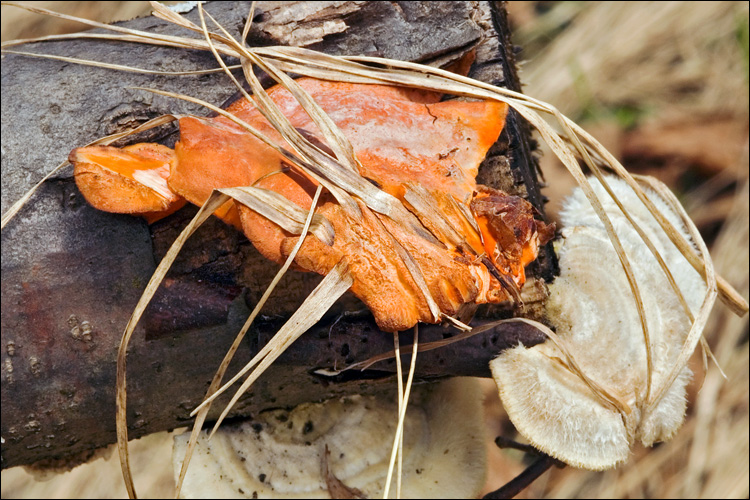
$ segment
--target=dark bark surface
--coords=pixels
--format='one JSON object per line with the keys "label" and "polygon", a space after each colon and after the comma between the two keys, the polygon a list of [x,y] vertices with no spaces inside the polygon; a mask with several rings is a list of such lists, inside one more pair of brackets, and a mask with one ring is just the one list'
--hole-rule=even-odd
{"label": "dark bark surface", "polygon": [[[68,167],[46,183],[2,233],[2,468],[81,454],[115,441],[115,360],[120,336],[154,268],[195,209],[187,209],[150,227],[138,218],[95,211],[80,196]],[[131,437],[187,425],[189,411],[199,403],[222,356],[278,267],[262,258],[239,232],[212,220],[191,238],[137,329],[128,354],[128,406]],[[207,114],[195,105],[128,88],[142,86],[176,91],[220,104],[236,91],[220,74],[197,77],[148,76],[6,54],[2,64],[2,212],[46,173],[66,158],[71,148],[164,113]],[[470,2],[258,2],[251,44],[297,44],[336,54],[367,54],[422,62],[449,63],[477,46],[477,61],[470,76],[518,89],[504,17],[495,4]],[[347,371],[335,377],[320,375],[392,349],[392,336],[378,331],[362,304],[346,295],[316,328],[305,334],[263,375],[232,413],[239,416],[339,395],[391,389],[394,361],[381,362],[365,372]],[[488,361],[507,346],[543,341],[542,335],[525,324],[508,324],[418,357],[417,380],[456,375],[489,376]],[[113,42],[78,40],[25,46],[27,50],[171,71],[217,66],[210,54]],[[480,181],[526,196],[542,210],[528,129],[512,114],[502,136],[480,171]],[[251,358],[321,279],[313,274],[289,272],[264,311],[265,316],[249,333],[230,372]],[[208,3],[207,10],[232,33],[240,33],[250,2]],[[151,17],[123,23],[129,27],[185,35],[183,31]],[[437,325],[420,328],[420,341],[440,340],[456,332]],[[553,258],[543,257],[529,275],[549,279],[555,271]],[[543,299],[543,287],[530,282],[529,303]],[[171,129],[140,139],[174,141]],[[511,309],[492,312],[511,316]]]}

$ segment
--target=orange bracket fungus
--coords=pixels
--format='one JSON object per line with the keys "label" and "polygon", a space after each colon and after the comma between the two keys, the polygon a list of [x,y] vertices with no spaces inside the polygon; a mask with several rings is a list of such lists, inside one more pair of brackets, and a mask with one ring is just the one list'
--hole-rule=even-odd
{"label": "orange bracket fungus", "polygon": [[[507,107],[504,103],[439,101],[434,93],[376,85],[363,85],[303,78],[297,83],[327,113],[351,143],[360,171],[344,173],[378,187],[387,198],[395,198],[409,209],[398,216],[375,212],[359,201],[355,207],[343,207],[330,192],[322,193],[316,213],[332,233],[327,237],[308,236],[294,261],[299,268],[325,275],[344,257],[353,277],[352,291],[370,308],[381,330],[395,332],[411,328],[419,321],[435,323],[443,316],[455,316],[464,304],[496,303],[516,298],[525,280],[524,267],[536,258],[537,249],[551,238],[555,229],[534,218],[534,210],[527,201],[475,183],[478,166],[501,132]],[[312,175],[291,167],[282,155],[224,116],[212,118],[185,117],[180,120],[180,139],[173,152],[163,146],[140,144],[121,150],[104,146],[81,147],[70,154],[79,188],[91,205],[104,211],[147,214],[150,218],[173,211],[184,199],[201,206],[215,188],[251,187],[269,196],[279,195],[308,211],[318,182]],[[215,214],[240,228],[265,257],[282,264],[299,238],[246,205],[229,200]],[[289,91],[278,85],[267,92],[292,126],[320,145],[324,140],[316,124]],[[255,105],[241,98],[226,110],[279,144],[286,142]],[[416,269],[403,259],[404,250],[414,258]]]}

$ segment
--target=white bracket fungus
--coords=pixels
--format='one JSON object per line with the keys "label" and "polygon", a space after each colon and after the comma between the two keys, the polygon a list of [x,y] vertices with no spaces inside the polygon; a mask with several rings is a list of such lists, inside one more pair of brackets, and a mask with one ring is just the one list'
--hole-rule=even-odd
{"label": "white bracket fungus", "polygon": [[[683,422],[686,406],[685,387],[691,375],[688,367],[683,367],[671,386],[649,400],[647,353],[637,307],[625,273],[604,227],[581,190],[577,189],[566,201],[561,217],[563,222],[562,239],[558,244],[560,275],[550,286],[550,297],[546,305],[547,320],[557,328],[557,344],[564,346],[570,357],[551,341],[528,349],[521,346],[506,351],[490,364],[504,405],[514,425],[532,444],[546,453],[573,466],[596,470],[607,469],[627,459],[631,445],[638,439],[647,446],[670,438]],[[598,181],[591,180],[594,191],[611,219],[634,271],[635,278],[644,302],[652,353],[652,387],[659,388],[667,384],[670,371],[676,364],[692,324],[659,264],[612,199]],[[636,222],[648,236],[670,270],[690,309],[695,315],[706,292],[705,282],[672,243],[648,210],[624,181],[608,177],[608,184]],[[690,241],[681,219],[659,196],[647,190],[647,195],[680,232]],[[595,386],[608,392],[612,399],[603,398],[575,372],[579,369]]]}
{"label": "white bracket fungus", "polygon": [[[367,498],[382,497],[397,421],[397,400],[394,394],[374,396],[354,396],[301,405],[290,411],[278,410],[261,413],[256,420],[222,426],[210,440],[205,430],[201,434],[182,489],[183,498],[330,498],[322,466],[327,459],[328,470],[349,489],[357,489]],[[484,483],[486,472],[486,456],[482,410],[482,396],[476,380],[463,378],[414,387],[405,420],[402,489],[402,498],[469,498],[478,496]],[[173,462],[176,478],[179,473],[189,433],[175,437]],[[326,460],[326,447],[331,453]],[[391,491],[395,491],[395,477]]]}

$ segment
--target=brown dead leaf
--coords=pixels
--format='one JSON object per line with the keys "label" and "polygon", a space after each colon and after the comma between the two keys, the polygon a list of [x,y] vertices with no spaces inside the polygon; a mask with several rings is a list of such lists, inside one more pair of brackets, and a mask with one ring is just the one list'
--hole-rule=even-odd
{"label": "brown dead leaf", "polygon": [[330,450],[326,444],[322,464],[322,473],[325,479],[327,488],[331,498],[334,499],[362,499],[366,497],[361,491],[355,488],[346,486],[342,481],[337,478],[329,468],[329,464]]}

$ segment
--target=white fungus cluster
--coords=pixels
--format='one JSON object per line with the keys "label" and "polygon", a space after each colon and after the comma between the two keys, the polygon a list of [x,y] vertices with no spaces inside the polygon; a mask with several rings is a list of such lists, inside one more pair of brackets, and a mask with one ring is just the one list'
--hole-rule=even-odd
{"label": "white fungus cluster", "polygon": [[[375,396],[354,396],[301,405],[289,411],[279,410],[261,413],[255,420],[224,426],[209,440],[204,430],[201,434],[181,491],[183,498],[331,498],[322,462],[326,459],[330,473],[347,488],[355,489],[367,498],[382,498],[397,421],[397,402],[394,394]],[[433,384],[414,386],[404,426],[402,498],[475,498],[483,488],[486,472],[486,455],[481,392],[475,379],[459,378]],[[175,438],[173,462],[176,478],[179,474],[189,435],[185,433]],[[395,477],[390,491],[395,491]],[[330,453],[325,459],[326,446]]]}
{"label": "white fungus cluster", "polygon": [[[550,286],[550,296],[546,306],[547,319],[587,377],[604,387],[627,405],[629,412],[621,412],[601,400],[571,369],[565,355],[550,341],[528,349],[522,346],[506,351],[490,363],[503,403],[517,429],[539,449],[573,466],[596,470],[609,468],[627,459],[632,443],[637,440],[648,446],[671,437],[683,422],[686,405],[685,387],[692,373],[685,367],[653,409],[646,415],[642,414],[648,390],[646,345],[634,297],[619,259],[602,223],[581,190],[577,189],[566,201],[562,213],[562,239],[558,243],[560,274]],[[692,324],[657,261],[630,223],[598,181],[591,180],[594,191],[611,219],[630,262],[642,297],[651,341],[653,366],[652,391],[663,385],[678,357]],[[608,183],[635,221],[649,237],[669,268],[692,311],[696,312],[705,294],[705,283],[672,243],[642,202],[624,181],[608,177]],[[689,239],[678,216],[655,193],[646,193],[665,216]]]}

